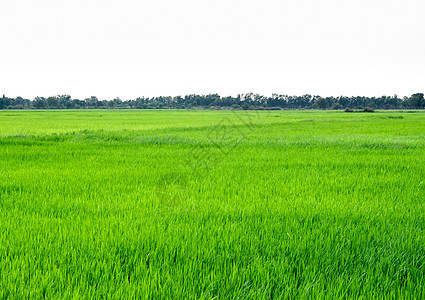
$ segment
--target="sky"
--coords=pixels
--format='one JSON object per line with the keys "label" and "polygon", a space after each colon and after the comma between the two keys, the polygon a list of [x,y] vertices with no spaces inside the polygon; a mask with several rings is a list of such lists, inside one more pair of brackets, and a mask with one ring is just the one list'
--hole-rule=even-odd
{"label": "sky", "polygon": [[150,97],[155,96],[217,93],[223,96],[251,92],[267,95],[274,93],[290,95],[353,96],[375,96],[390,95],[409,96],[414,93],[425,92],[425,1],[420,0],[172,0],[0,0],[0,93],[10,97],[20,96],[31,99],[35,97],[67,94],[79,99],[96,96],[100,99]]}

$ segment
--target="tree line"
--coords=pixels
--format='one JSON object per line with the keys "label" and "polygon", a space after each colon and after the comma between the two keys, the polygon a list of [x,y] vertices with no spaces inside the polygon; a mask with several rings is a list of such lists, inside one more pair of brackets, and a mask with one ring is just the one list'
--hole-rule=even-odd
{"label": "tree line", "polygon": [[240,94],[234,97],[230,96],[223,97],[217,94],[176,96],[143,97],[127,100],[121,100],[119,97],[112,100],[100,100],[94,96],[84,99],[74,99],[69,95],[61,95],[46,97],[36,97],[31,100],[20,97],[10,98],[4,95],[0,99],[0,109],[183,109],[196,108],[219,109],[223,108],[232,109],[343,109],[347,108],[352,109],[362,109],[366,108],[381,109],[421,109],[425,108],[424,93],[418,93],[414,94],[410,97],[405,97],[401,98],[396,95],[392,96],[373,97],[357,96],[323,97],[310,95],[294,96],[273,94],[272,96],[267,96],[251,93],[246,94]]}

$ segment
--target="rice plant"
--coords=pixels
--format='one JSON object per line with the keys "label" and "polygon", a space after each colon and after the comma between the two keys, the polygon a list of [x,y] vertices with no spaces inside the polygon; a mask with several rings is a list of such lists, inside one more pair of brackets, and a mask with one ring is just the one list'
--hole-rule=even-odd
{"label": "rice plant", "polygon": [[158,299],[383,298],[425,298],[425,292],[425,114],[398,112],[355,113],[312,111],[203,111],[199,110],[99,111],[0,111],[0,299],[40,298],[89,299],[95,298]]}

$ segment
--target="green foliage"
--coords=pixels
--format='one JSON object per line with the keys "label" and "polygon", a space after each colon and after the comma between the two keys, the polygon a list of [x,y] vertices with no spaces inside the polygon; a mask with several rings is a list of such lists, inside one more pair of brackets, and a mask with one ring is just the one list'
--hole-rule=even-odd
{"label": "green foliage", "polygon": [[425,183],[425,142],[423,138],[425,114],[419,112],[414,114],[382,112],[374,114],[347,114],[337,111],[313,111],[145,110],[84,110],[80,111],[0,111],[0,299],[104,299],[299,299],[343,298],[348,299],[422,299],[425,292],[425,226],[424,215]]}
{"label": "green foliage", "polygon": [[370,102],[367,106],[366,108],[373,108],[371,109],[376,108],[376,104],[374,102]]}
{"label": "green foliage", "polygon": [[284,109],[325,109],[332,108],[336,110],[346,107],[353,109],[363,109],[366,107],[380,109],[421,108],[425,107],[425,102],[423,98],[423,94],[415,94],[410,98],[399,99],[397,95],[391,97],[387,96],[375,97],[347,97],[343,96],[339,97],[324,97],[307,95],[297,96],[282,95],[274,94],[268,97],[262,95],[251,93],[237,95],[236,97],[228,96],[223,97],[217,94],[176,96],[141,97],[134,99],[122,100],[118,97],[111,100],[101,100],[94,96],[83,100],[73,99],[68,95],[59,95],[46,98],[42,97],[37,97],[32,101],[21,97],[9,98],[4,96],[0,100],[0,109],[151,109],[155,108],[162,109],[186,109],[199,107],[203,109],[212,107],[216,108],[252,110],[269,109],[274,107]]}
{"label": "green foliage", "polygon": [[46,108],[47,106],[47,102],[45,98],[41,97],[36,97],[33,102],[33,104],[32,102],[34,108],[43,109],[41,108]]}
{"label": "green foliage", "polygon": [[343,108],[341,104],[338,102],[337,102],[333,104],[332,109],[337,110],[339,110]]}
{"label": "green foliage", "polygon": [[357,112],[355,113],[361,112],[365,112],[372,113],[376,111],[373,108],[367,107],[361,110],[355,110],[348,108],[345,109],[344,112],[348,112],[350,113]]}
{"label": "green foliage", "polygon": [[329,104],[327,100],[323,98],[322,99],[321,97],[317,99],[315,105],[316,103],[317,108],[321,109],[325,109],[329,107]]}
{"label": "green foliage", "polygon": [[47,103],[47,107],[50,108],[55,109],[59,108],[59,101],[58,97],[48,97],[46,101]]}
{"label": "green foliage", "polygon": [[412,108],[423,108],[425,105],[424,94],[422,93],[415,93],[417,94],[413,94],[408,101],[408,106]]}

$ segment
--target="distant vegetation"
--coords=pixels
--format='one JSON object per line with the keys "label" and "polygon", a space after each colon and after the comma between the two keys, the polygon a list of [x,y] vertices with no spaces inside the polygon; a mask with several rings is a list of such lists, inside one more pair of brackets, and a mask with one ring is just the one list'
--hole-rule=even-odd
{"label": "distant vegetation", "polygon": [[310,95],[296,96],[280,95],[274,94],[270,97],[252,93],[246,94],[241,94],[235,97],[230,96],[224,97],[217,94],[176,96],[143,97],[135,99],[125,100],[118,98],[111,100],[100,100],[94,96],[82,100],[78,99],[74,99],[68,95],[62,95],[47,97],[36,97],[32,100],[21,98],[23,97],[9,98],[4,95],[0,100],[0,109],[186,109],[190,108],[225,109],[302,109],[364,109],[367,107],[373,109],[416,109],[425,108],[424,93],[417,93],[409,97],[400,98],[396,95],[392,96],[372,97],[366,97],[362,96],[350,97],[343,96],[339,97],[323,97]]}
{"label": "distant vegetation", "polygon": [[346,108],[345,111],[346,112],[367,112],[372,113],[376,111],[372,108],[368,107],[365,108],[360,110],[354,110],[350,108]]}

